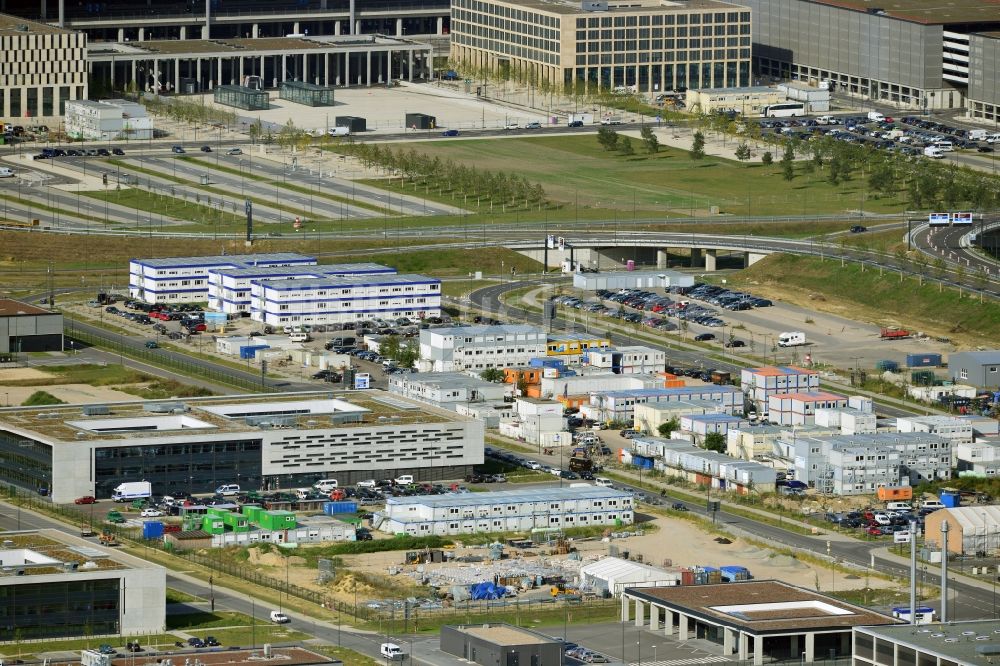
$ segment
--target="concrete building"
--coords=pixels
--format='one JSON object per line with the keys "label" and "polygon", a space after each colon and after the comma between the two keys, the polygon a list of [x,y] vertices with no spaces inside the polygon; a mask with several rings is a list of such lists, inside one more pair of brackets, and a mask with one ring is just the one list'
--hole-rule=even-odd
{"label": "concrete building", "polygon": [[835,428],[839,428],[841,433],[845,435],[872,434],[877,432],[877,417],[875,413],[862,411],[850,408],[842,409],[817,409],[814,416],[814,423],[819,426]]}
{"label": "concrete building", "polygon": [[317,265],[314,259],[311,264],[237,266],[226,266],[208,269],[208,307],[214,310],[231,314],[250,313],[252,304],[251,291],[253,280],[279,280],[314,279],[326,277],[390,275],[396,274],[396,269],[373,263],[341,264]]}
{"label": "concrete building", "polygon": [[625,390],[652,389],[662,386],[662,380],[654,376],[614,374],[602,369],[597,369],[593,372],[587,372],[585,368],[574,375],[561,374],[557,377],[546,377],[542,371],[538,383],[540,397],[553,398],[560,398],[564,396],[586,395],[588,402],[590,393]]}
{"label": "concrete building", "polygon": [[762,367],[742,369],[740,387],[759,412],[766,411],[768,397],[774,394],[804,391],[813,391],[819,389],[819,376],[818,372],[794,366],[766,366]]}
{"label": "concrete building", "polygon": [[87,39],[85,34],[6,14],[0,14],[0,119],[20,125],[42,122],[56,122],[63,115],[66,101],[87,99],[88,93],[87,64],[86,58]]}
{"label": "concrete building", "polygon": [[[589,273],[574,273],[573,278],[573,288],[589,291],[629,289],[668,289],[672,287],[692,287],[694,283],[694,276],[669,270],[660,270],[656,271],[632,271]],[[663,265],[666,261],[666,250],[657,252],[663,255]]]}
{"label": "concrete building", "polygon": [[795,660],[801,663],[812,663],[833,657],[842,658],[851,655],[851,629],[856,626],[895,624],[896,619],[815,592],[772,580],[671,587],[626,589],[621,600],[622,622],[634,621],[635,626],[648,629],[684,643],[693,639],[702,639],[715,644],[720,656],[730,660],[759,665],[765,662]]}
{"label": "concrete building", "polygon": [[67,135],[73,139],[106,141],[119,140],[145,140],[152,139],[154,135],[152,118],[148,116],[144,106],[134,102],[116,99],[99,101],[83,100],[72,100],[66,102],[64,125]]}
{"label": "concrete building", "polygon": [[529,444],[548,447],[559,446],[568,446],[572,444],[572,435],[566,429],[566,419],[563,415],[563,404],[557,401],[525,397],[517,397],[514,402],[514,409],[510,420],[502,421],[499,425],[500,434]]}
{"label": "concrete building", "polygon": [[708,114],[722,112],[735,112],[747,117],[755,117],[760,116],[766,106],[786,102],[786,94],[779,89],[766,86],[754,86],[750,87],[693,89],[687,90],[686,109],[694,113]]}
{"label": "concrete building", "polygon": [[532,358],[547,356],[547,334],[538,327],[518,324],[509,325],[448,327],[420,330],[420,358],[416,365],[421,372],[446,372],[466,370],[480,371],[487,368],[527,365]]}
{"label": "concrete building", "polygon": [[248,490],[309,486],[318,479],[336,478],[345,486],[367,479],[389,479],[405,473],[414,475],[418,481],[461,479],[483,460],[484,424],[377,390],[336,392],[326,391],[186,399],[182,401],[124,402],[106,405],[23,407],[0,410],[0,481],[29,489],[48,488],[54,503],[65,503],[85,494],[107,499],[115,486],[126,481],[150,480],[155,494],[211,492],[222,483],[235,483]]}
{"label": "concrete building", "polygon": [[970,472],[975,476],[988,477],[997,475],[1000,470],[1000,439],[978,439],[973,443],[957,443],[953,449],[953,457],[955,461],[956,470],[960,473],[965,472]]}
{"label": "concrete building", "polygon": [[390,534],[403,533],[415,536],[529,531],[538,528],[563,528],[602,525],[630,525],[635,518],[632,494],[616,490],[588,485],[526,490],[387,498],[384,512],[376,513],[372,523],[374,527]]}
{"label": "concrete building", "polygon": [[924,536],[926,544],[930,547],[939,549],[942,545],[941,523],[947,520],[949,528],[947,545],[949,552],[966,555],[993,556],[1000,547],[1000,507],[993,505],[978,505],[939,509],[925,516]]}
{"label": "concrete building", "polygon": [[580,583],[582,588],[600,595],[607,594],[618,597],[628,588],[663,587],[681,585],[681,576],[679,572],[665,570],[646,564],[616,557],[606,557],[580,567]]}
{"label": "concrete building", "polygon": [[209,272],[213,269],[230,268],[275,267],[303,265],[313,265],[317,263],[315,258],[292,253],[268,253],[258,254],[160,258],[154,259],[132,259],[129,264],[129,288],[131,297],[150,303],[170,303],[203,302],[208,300]]}
{"label": "concrete building", "polygon": [[896,425],[899,432],[921,432],[933,434],[943,437],[951,441],[953,453],[957,444],[970,444],[974,441],[973,422],[959,417],[940,415],[930,415],[928,416],[897,417]]}
{"label": "concrete building", "polygon": [[0,299],[0,355],[28,352],[55,351],[62,351],[64,347],[63,326],[63,317],[61,313],[48,310],[20,301],[8,299]]}
{"label": "concrete building", "polygon": [[705,385],[707,386],[629,390],[623,391],[596,392],[591,395],[589,404],[581,406],[581,413],[588,418],[605,422],[634,423],[634,407],[645,404],[660,404],[685,400],[705,400],[718,402],[722,411],[728,411],[743,404],[743,396],[739,389],[729,386]]}
{"label": "concrete building", "polygon": [[791,442],[785,438],[776,445],[780,448],[786,445],[793,451],[796,479],[806,483],[823,493],[841,495],[872,494],[881,486],[916,485],[924,481],[946,479],[951,477],[951,441],[936,435],[921,433],[877,433],[857,436],[836,435],[832,436],[793,435]]}
{"label": "concrete building", "polygon": [[590,367],[608,370],[614,374],[649,374],[663,371],[666,361],[666,351],[644,346],[630,346],[614,347],[596,350],[590,350],[586,355],[586,362]]}
{"label": "concrete building", "polygon": [[166,629],[165,616],[166,573],[164,568],[120,551],[109,549],[82,538],[54,529],[4,532],[4,546],[0,551],[0,624],[7,639],[27,640],[109,635],[133,636],[163,633]]}
{"label": "concrete building", "polygon": [[1000,350],[992,350],[988,351],[960,352],[949,355],[948,366],[952,380],[958,383],[970,385],[980,389],[989,389],[996,390],[1000,389]]}
{"label": "concrete building", "polygon": [[680,420],[681,431],[690,433],[695,436],[695,440],[699,442],[703,441],[705,436],[710,433],[718,433],[726,436],[730,430],[744,427],[749,424],[743,417],[717,413],[715,414],[691,414],[682,416]]}
{"label": "concrete building", "polygon": [[830,109],[830,102],[831,96],[828,85],[824,83],[819,85],[810,85],[793,81],[778,84],[777,88],[784,93],[789,101],[803,102],[806,113],[812,114],[827,113]]}
{"label": "concrete building", "polygon": [[1000,86],[997,81],[997,73],[1000,69],[1000,31],[973,33],[969,38],[969,67],[968,112],[971,117],[987,122],[1000,123]]}
{"label": "concrete building", "polygon": [[793,392],[769,394],[768,399],[768,419],[773,423],[784,425],[801,425],[815,422],[815,413],[817,409],[841,409],[849,407],[847,397],[819,390]]}
{"label": "concrete building", "polygon": [[655,435],[662,424],[677,418],[679,424],[681,418],[688,415],[715,414],[729,414],[733,412],[725,409],[718,401],[692,399],[660,403],[636,405],[634,409],[633,427],[643,432]]}
{"label": "concrete building", "polygon": [[440,408],[456,411],[458,405],[494,401],[502,401],[513,393],[514,388],[511,384],[487,382],[474,375],[454,372],[444,373],[406,373],[390,375],[388,390],[392,393],[414,400],[427,403]]}
{"label": "concrete building", "polygon": [[392,319],[405,318],[416,321],[431,317],[439,317],[441,313],[441,283],[439,279],[416,274],[331,276],[316,278],[251,280],[250,299],[250,315],[252,319],[274,326],[313,324],[341,324],[379,318]]}
{"label": "concrete building", "polygon": [[730,429],[727,434],[727,454],[735,458],[746,460],[767,459],[775,457],[775,444],[787,429],[780,426],[766,425],[744,425],[738,428]]}
{"label": "concrete building", "polygon": [[712,0],[702,0],[681,4],[667,4],[651,0],[623,4],[605,3],[540,2],[531,0],[454,0],[452,9],[451,58],[473,68],[508,72],[520,78],[585,89],[648,92],[688,88],[745,86],[750,82],[751,14],[744,6]]}
{"label": "concrete building", "polygon": [[539,666],[558,665],[563,663],[563,641],[528,629],[500,623],[492,623],[483,625],[443,626],[440,633],[440,651],[462,658],[467,663],[473,663],[482,666]]}
{"label": "concrete building", "polygon": [[851,666],[908,666],[912,664],[953,666],[980,666],[993,660],[989,653],[995,644],[996,620],[981,620],[923,624],[917,629],[910,625],[855,627],[853,634],[853,649]]}
{"label": "concrete building", "polygon": [[[965,108],[967,95],[974,91],[982,99],[988,99],[993,85],[986,82],[996,78],[996,61],[990,59],[983,39],[974,59],[970,51],[971,35],[1000,28],[1000,17],[979,0],[958,0],[945,12],[934,2],[915,0],[900,6],[875,7],[859,1],[815,0],[746,0],[753,13],[753,45],[754,71],[763,76],[818,84],[825,81],[836,92],[911,109],[936,109]],[[973,85],[978,70],[983,78]]]}

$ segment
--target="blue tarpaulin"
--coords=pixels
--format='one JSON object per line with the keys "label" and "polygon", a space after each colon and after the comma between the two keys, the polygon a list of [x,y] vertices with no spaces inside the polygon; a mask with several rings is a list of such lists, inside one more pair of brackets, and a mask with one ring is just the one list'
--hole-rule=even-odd
{"label": "blue tarpaulin", "polygon": [[505,588],[497,585],[492,582],[484,582],[470,586],[469,590],[472,600],[494,600],[504,597],[506,592]]}

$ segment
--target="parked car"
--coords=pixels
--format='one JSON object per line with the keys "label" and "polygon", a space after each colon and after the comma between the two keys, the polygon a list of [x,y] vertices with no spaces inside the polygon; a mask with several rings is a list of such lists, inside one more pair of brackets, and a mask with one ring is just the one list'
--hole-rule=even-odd
{"label": "parked car", "polygon": [[456,137],[460,135],[459,130],[455,129],[449,129],[442,132],[441,136],[446,137]]}
{"label": "parked car", "polygon": [[212,148],[207,145],[205,145],[200,147],[200,151],[205,153],[209,153],[212,152]]}
{"label": "parked car", "polygon": [[702,333],[695,336],[694,339],[696,341],[710,341],[715,340],[715,335],[711,333]]}
{"label": "parked car", "polygon": [[237,147],[236,147],[228,149],[226,154],[235,156],[242,155],[243,153],[241,149]]}
{"label": "parked car", "polygon": [[78,505],[93,504],[97,502],[96,497],[88,495],[86,496],[82,496],[75,499],[74,503]]}
{"label": "parked car", "polygon": [[289,623],[290,619],[287,615],[280,611],[272,610],[269,617],[271,622],[280,624]]}
{"label": "parked car", "polygon": [[142,510],[140,516],[143,517],[160,517],[164,515],[162,511],[154,508],[147,508]]}
{"label": "parked car", "polygon": [[731,340],[726,343],[724,347],[731,348],[741,348],[746,346],[745,342],[737,339],[738,340]]}
{"label": "parked car", "polygon": [[172,145],[171,151],[176,154],[182,154],[186,153],[185,149],[181,146],[177,145],[173,146]]}

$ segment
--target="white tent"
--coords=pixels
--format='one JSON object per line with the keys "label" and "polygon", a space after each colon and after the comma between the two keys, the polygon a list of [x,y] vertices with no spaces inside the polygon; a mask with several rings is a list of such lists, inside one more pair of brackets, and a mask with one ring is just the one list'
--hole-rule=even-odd
{"label": "white tent", "polygon": [[581,567],[580,576],[582,586],[598,592],[607,591],[618,597],[624,589],[630,587],[655,587],[676,586],[681,584],[681,575],[677,572],[671,572],[649,565],[630,561],[615,557],[607,557]]}

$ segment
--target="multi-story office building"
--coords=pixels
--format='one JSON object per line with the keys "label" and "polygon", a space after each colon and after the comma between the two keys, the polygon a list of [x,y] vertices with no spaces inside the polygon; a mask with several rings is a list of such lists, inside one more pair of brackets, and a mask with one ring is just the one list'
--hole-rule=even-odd
{"label": "multi-story office building", "polygon": [[743,5],[715,0],[692,0],[684,3],[655,0],[572,2],[568,0],[453,0],[452,7],[451,57],[457,62],[485,70],[508,71],[519,78],[584,89],[617,89],[644,92],[691,88],[717,88],[747,86],[750,80],[751,34],[751,11]]}
{"label": "multi-story office building", "polygon": [[385,510],[373,518],[373,525],[387,533],[403,533],[416,536],[529,531],[536,528],[562,528],[601,525],[631,524],[635,518],[632,494],[622,491],[589,485],[585,487],[573,487],[431,496],[393,497],[387,499]]}
{"label": "multi-story office building", "polygon": [[617,391],[595,392],[591,394],[589,404],[581,405],[581,414],[596,421],[634,423],[635,406],[646,404],[661,404],[689,400],[705,400],[717,403],[721,412],[731,412],[734,406],[743,406],[743,397],[739,389],[729,386],[706,386],[644,389]]}
{"label": "multi-story office building", "polygon": [[137,102],[116,99],[99,101],[85,100],[68,101],[65,106],[65,131],[70,138],[81,140],[148,140],[154,137],[152,118],[147,115],[145,107]]}
{"label": "multi-story office building", "polygon": [[450,327],[420,330],[420,358],[417,365],[421,372],[446,372],[466,370],[481,370],[489,368],[527,365],[532,358],[547,356],[547,335],[542,329],[528,325],[513,324],[509,325]]}
{"label": "multi-story office building", "polygon": [[87,99],[88,87],[86,54],[87,39],[85,34],[48,25],[5,14],[0,14],[0,118],[22,124],[54,121],[64,114],[65,103],[69,100]]}
{"label": "multi-story office building", "polygon": [[53,529],[4,532],[4,546],[0,551],[0,622],[5,640],[23,640],[112,635],[133,636],[164,633],[165,629],[165,607],[166,577],[164,568],[123,552],[100,547],[91,541]]}
{"label": "multi-story office building", "polygon": [[742,369],[740,386],[750,402],[759,410],[766,410],[768,397],[775,394],[792,392],[817,390],[819,386],[819,375],[816,371],[793,366],[762,366],[764,367]]}
{"label": "multi-story office building", "polygon": [[251,301],[250,312],[251,318],[272,325],[281,325],[346,323],[376,318],[395,318],[421,319],[441,316],[441,284],[439,279],[416,274],[379,275],[331,276],[307,279],[252,280],[250,292]]}
{"label": "multi-story office building", "polygon": [[1000,16],[994,7],[979,0],[957,0],[944,7],[928,0],[914,0],[901,4],[874,4],[853,0],[745,0],[753,12],[753,55],[755,72],[767,76],[813,82],[827,81],[835,91],[912,109],[945,109],[966,107],[966,96],[975,94],[981,101],[997,102],[995,45],[991,45],[988,32],[982,39],[972,34],[1000,28]]}
{"label": "multi-story office building", "polygon": [[1000,81],[997,76],[1000,71],[1000,31],[996,31],[969,35],[969,68],[968,111],[971,116],[996,124],[1000,122]]}
{"label": "multi-story office building", "polygon": [[0,409],[0,482],[32,489],[48,488],[54,503],[64,503],[86,494],[106,499],[120,482],[149,480],[156,495],[174,492],[211,492],[223,483],[238,483],[244,490],[308,486],[320,478],[337,478],[344,486],[366,479],[394,478],[400,474],[412,474],[419,480],[461,479],[483,460],[484,430],[481,422],[374,390],[331,395],[330,391],[188,399],[184,401],[119,403],[104,405]]}
{"label": "multi-story office building", "polygon": [[150,303],[178,303],[207,301],[209,292],[209,271],[213,269],[230,268],[274,267],[316,264],[316,259],[294,253],[269,253],[265,254],[232,255],[146,259],[132,259],[129,264],[131,297]]}
{"label": "multi-story office building", "polygon": [[918,628],[908,624],[896,626],[857,626],[853,630],[852,666],[981,666],[994,660],[991,654],[995,641],[996,619],[924,624]]}
{"label": "multi-story office building", "polygon": [[848,401],[847,397],[819,390],[804,391],[770,394],[767,399],[768,411],[768,419],[773,423],[781,425],[801,425],[815,422],[815,414],[817,409],[835,409],[848,407]]}

